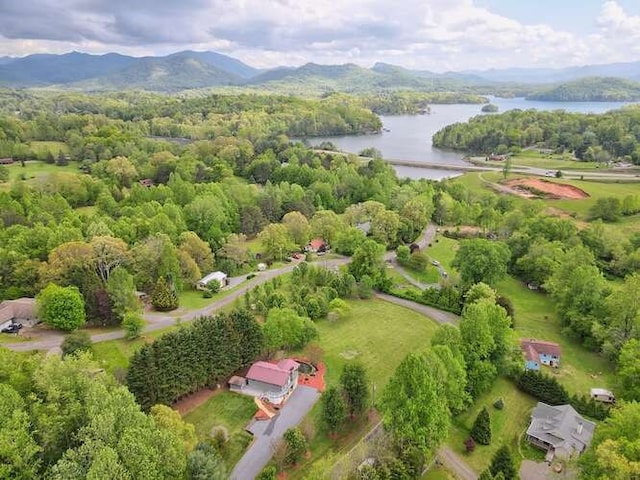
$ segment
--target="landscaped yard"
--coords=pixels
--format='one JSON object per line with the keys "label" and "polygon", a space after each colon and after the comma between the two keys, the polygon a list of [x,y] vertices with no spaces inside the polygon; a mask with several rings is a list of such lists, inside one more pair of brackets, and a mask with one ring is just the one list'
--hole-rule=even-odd
{"label": "landscaped yard", "polygon": [[75,162],[71,162],[68,166],[58,166],[39,161],[27,161],[24,168],[18,161],[11,165],[7,165],[10,175],[10,182],[20,179],[23,174],[25,179],[38,178],[52,173],[61,172],[68,172],[81,174]]}
{"label": "landscaped yard", "polygon": [[[451,263],[452,262],[459,245],[458,241],[445,237],[441,233],[437,233],[431,247],[427,247],[424,251],[429,257],[432,260],[437,260],[448,273],[452,270]],[[443,231],[448,228],[454,231],[455,227],[449,227],[443,226],[439,229]]]}
{"label": "landscaped yard", "polygon": [[[350,301],[351,312],[347,318],[332,322],[324,319],[318,322],[320,336],[317,342],[324,352],[324,361],[327,366],[326,380],[329,386],[337,384],[343,365],[353,360],[360,361],[366,366],[377,401],[386,383],[399,363],[409,352],[424,350],[429,348],[431,338],[437,328],[437,324],[426,317],[410,310],[379,300]],[[311,444],[312,460],[304,462],[301,467],[289,472],[289,478],[303,478],[313,460],[321,458],[331,450],[340,453],[346,453],[373,425],[375,418],[370,422],[366,421],[348,422],[343,429],[339,438],[331,441],[321,427],[317,429],[317,434]],[[320,417],[320,403],[317,403],[307,418],[317,425]]]}
{"label": "landscaped yard", "polygon": [[[464,413],[454,418],[447,444],[467,462],[478,474],[489,465],[492,456],[499,447],[506,443],[511,447],[514,453],[518,451],[518,442],[520,434],[525,431],[529,423],[531,411],[537,402],[535,399],[521,392],[507,379],[499,378],[489,392],[483,395]],[[492,442],[487,446],[477,444],[474,452],[468,455],[465,451],[464,440],[469,436],[469,432],[478,413],[484,406],[488,409],[491,418]],[[501,397],[506,405],[503,410],[498,410],[493,407],[493,403]],[[520,458],[520,454],[515,454],[515,458]]]}
{"label": "landscaped yard", "polygon": [[219,426],[224,427],[230,437],[223,455],[230,470],[238,461],[251,441],[251,435],[243,430],[250,421],[257,409],[252,397],[242,395],[226,391],[222,391],[215,394],[201,406],[184,416],[184,420],[195,425],[197,437],[203,439],[210,438],[212,429]]}

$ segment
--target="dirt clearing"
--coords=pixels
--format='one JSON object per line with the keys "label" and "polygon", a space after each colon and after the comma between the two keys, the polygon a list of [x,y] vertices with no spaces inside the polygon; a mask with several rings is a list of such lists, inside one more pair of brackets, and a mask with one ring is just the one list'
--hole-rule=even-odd
{"label": "dirt clearing", "polygon": [[589,198],[589,194],[578,188],[567,184],[557,183],[542,179],[532,178],[523,178],[509,181],[505,185],[507,186],[517,194],[526,198],[566,199],[582,199]]}

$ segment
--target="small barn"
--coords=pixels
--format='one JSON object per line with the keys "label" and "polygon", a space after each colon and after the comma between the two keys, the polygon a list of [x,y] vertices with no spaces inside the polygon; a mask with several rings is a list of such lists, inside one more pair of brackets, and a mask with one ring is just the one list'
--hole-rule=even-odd
{"label": "small barn", "polygon": [[204,277],[196,283],[196,288],[199,290],[207,290],[209,282],[216,281],[220,283],[220,289],[228,285],[228,277],[225,273],[220,271],[216,271],[209,274]]}

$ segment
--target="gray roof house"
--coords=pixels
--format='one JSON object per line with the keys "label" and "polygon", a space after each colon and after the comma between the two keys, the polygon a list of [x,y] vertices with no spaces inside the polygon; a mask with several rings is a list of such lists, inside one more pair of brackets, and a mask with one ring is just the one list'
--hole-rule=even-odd
{"label": "gray roof house", "polygon": [[595,428],[595,423],[585,419],[580,415],[569,405],[552,406],[539,402],[532,412],[531,422],[526,432],[527,440],[532,444],[547,451],[547,461],[551,462],[556,455],[562,458],[568,458],[576,453],[581,454],[590,444]]}
{"label": "gray roof house", "polygon": [[15,300],[6,300],[0,303],[0,328],[3,328],[8,325],[15,322],[27,322],[37,320],[38,317],[37,312],[36,302],[34,298],[23,297]]}

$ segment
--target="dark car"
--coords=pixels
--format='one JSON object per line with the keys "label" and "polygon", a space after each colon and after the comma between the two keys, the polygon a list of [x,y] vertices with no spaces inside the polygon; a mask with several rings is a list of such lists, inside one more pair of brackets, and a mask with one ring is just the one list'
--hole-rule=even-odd
{"label": "dark car", "polygon": [[20,323],[14,323],[2,328],[1,332],[4,333],[18,333],[21,328],[22,328],[22,324]]}

